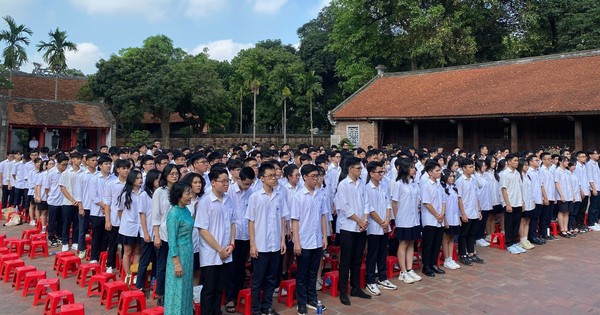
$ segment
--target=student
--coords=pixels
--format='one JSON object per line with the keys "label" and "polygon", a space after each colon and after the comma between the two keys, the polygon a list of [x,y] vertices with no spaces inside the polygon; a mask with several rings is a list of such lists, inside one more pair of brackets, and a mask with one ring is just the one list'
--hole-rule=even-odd
{"label": "student", "polygon": [[526,250],[530,250],[536,247],[528,241],[528,237],[529,231],[529,225],[532,213],[535,208],[535,204],[533,196],[533,182],[529,176],[528,173],[529,166],[527,161],[524,159],[519,159],[517,170],[521,175],[522,183],[523,207],[523,211],[519,229],[519,236],[520,238],[519,245]]}
{"label": "student", "polygon": [[[461,214],[461,231],[459,237],[459,244],[458,249],[460,257],[459,261],[465,265],[470,266],[473,262],[481,264],[485,262],[475,252],[474,246],[475,244],[475,238],[482,215],[482,210],[479,200],[480,194],[477,180],[474,175],[476,162],[470,159],[464,159],[461,163],[461,167],[463,174],[456,181],[456,187],[460,196],[459,207]],[[478,161],[480,169],[486,166],[479,160]],[[488,208],[491,203],[483,196]]]}
{"label": "student", "polygon": [[111,274],[116,266],[116,256],[119,234],[120,221],[119,212],[122,211],[124,205],[118,202],[118,198],[121,194],[125,185],[128,176],[130,171],[130,161],[118,159],[114,163],[114,170],[116,177],[111,181],[107,183],[104,194],[103,203],[105,204],[104,213],[106,217],[105,222],[105,228],[109,233],[109,241],[106,266],[106,272]]}
{"label": "student", "polygon": [[290,199],[290,206],[292,225],[292,234],[294,237],[294,246],[293,250],[296,257],[298,268],[296,275],[296,294],[298,302],[298,314],[302,315],[307,314],[307,307],[316,310],[318,301],[316,288],[317,280],[317,273],[323,256],[323,251],[327,246],[327,209],[323,204],[322,191],[316,189],[319,173],[318,167],[312,164],[309,164],[302,167],[302,175],[304,184]]}
{"label": "student", "polygon": [[7,159],[0,162],[0,175],[2,186],[2,208],[9,208],[9,203],[13,202],[13,191],[11,182],[12,180],[12,169],[14,165],[14,158],[17,151],[10,151],[7,156]]}
{"label": "student", "polygon": [[485,240],[489,243],[491,236],[495,231],[495,224],[497,220],[503,218],[503,208],[500,199],[499,176],[496,171],[496,167],[498,163],[493,155],[488,155],[484,161],[486,169],[484,175],[491,187],[489,191],[491,204],[492,204],[492,210],[488,214],[488,219],[485,221],[481,220],[480,224],[485,226],[485,230],[486,236]]}
{"label": "student", "polygon": [[372,161],[367,164],[367,173],[368,171],[366,193],[369,213],[367,231],[366,281],[369,293],[376,296],[381,294],[379,288],[390,290],[394,290],[398,288],[387,279],[386,270],[386,259],[388,255],[388,233],[390,229],[391,209],[390,187],[383,181],[385,173],[384,164],[378,161]]}
{"label": "student", "polygon": [[[326,236],[328,240],[328,244],[330,244],[329,240],[333,231],[332,226],[333,217],[331,212],[333,204],[332,196],[330,194],[331,192],[328,188],[325,183],[325,178],[326,170],[322,167],[318,166],[319,174],[316,189],[321,191],[321,195],[323,206],[325,209],[327,222],[326,229],[327,227],[327,232]],[[323,281],[321,277],[324,264],[324,260],[321,261],[317,275],[317,281],[316,290],[319,291],[322,289]],[[329,253],[325,254],[324,251],[324,255],[326,258]]]}
{"label": "student", "polygon": [[120,194],[117,198],[118,208],[118,214],[120,221],[119,230],[118,230],[120,242],[123,246],[122,266],[126,274],[124,282],[130,285],[132,284],[131,269],[131,262],[133,258],[133,264],[139,264],[140,256],[140,231],[141,227],[139,219],[139,212],[141,207],[144,206],[141,196],[143,192],[142,185],[143,178],[140,171],[134,169],[129,172],[124,186]]}
{"label": "student", "polygon": [[475,162],[475,172],[474,176],[477,184],[477,198],[481,212],[481,218],[477,223],[477,228],[475,237],[477,246],[487,247],[491,244],[485,240],[485,234],[489,213],[493,210],[492,201],[492,191],[497,185],[495,186],[488,176],[485,175],[487,171],[487,166],[484,160],[478,159]]}
{"label": "student", "polygon": [[446,195],[446,206],[444,220],[444,233],[442,241],[442,251],[445,258],[443,266],[452,270],[459,269],[460,265],[455,261],[453,260],[454,244],[455,237],[460,234],[460,221],[461,213],[459,209],[459,202],[460,196],[458,195],[458,191],[454,184],[455,180],[455,173],[448,169],[444,169],[442,173],[440,182]]}
{"label": "student", "polygon": [[140,206],[138,210],[139,214],[140,226],[142,233],[141,250],[136,283],[135,284],[136,288],[140,290],[144,289],[146,278],[147,269],[151,261],[154,266],[156,266],[156,254],[153,241],[154,239],[154,232],[151,219],[152,213],[152,208],[151,208],[153,192],[159,187],[160,175],[161,175],[159,171],[155,169],[151,169],[146,174],[144,181],[143,191],[140,197]]}
{"label": "student", "polygon": [[366,243],[366,231],[368,223],[368,217],[369,213],[365,190],[365,185],[362,185],[359,178],[363,169],[360,158],[354,157],[349,157],[343,162],[344,166],[340,175],[340,180],[335,197],[335,206],[337,209],[337,225],[340,230],[340,241],[341,247],[339,271],[339,282],[340,300],[343,305],[351,305],[348,295],[347,288],[348,278],[350,275],[351,296],[367,299],[371,299],[371,296],[367,294],[361,289],[360,284],[359,277],[362,258]]}
{"label": "student", "polygon": [[558,225],[560,230],[559,235],[565,238],[570,238],[570,234],[568,232],[568,225],[569,215],[573,206],[573,198],[574,187],[572,187],[568,172],[569,157],[561,156],[554,174],[556,195],[558,210]]}
{"label": "student", "polygon": [[102,156],[98,158],[99,173],[96,176],[92,178],[90,185],[92,201],[90,208],[90,220],[92,233],[90,261],[95,263],[99,261],[100,252],[107,250],[110,231],[106,231],[106,225],[105,210],[110,208],[108,205],[104,203],[104,196],[105,190],[109,183],[115,179],[115,175],[110,172],[111,166],[111,159],[107,156]]}
{"label": "student", "polygon": [[545,152],[540,155],[540,159],[542,160],[542,165],[540,171],[540,176],[542,184],[542,210],[540,215],[539,226],[538,230],[541,238],[545,240],[552,240],[557,239],[549,232],[549,228],[551,220],[551,216],[556,203],[555,194],[555,184],[552,163],[552,157],[549,153]]}
{"label": "student", "polygon": [[243,287],[246,274],[246,265],[250,248],[250,244],[248,232],[248,221],[245,219],[249,198],[251,194],[250,188],[255,180],[255,175],[253,169],[249,167],[244,167],[239,171],[237,180],[229,186],[228,194],[232,201],[234,212],[234,218],[236,226],[235,241],[235,249],[232,254],[231,275],[226,287],[226,308],[227,312],[232,313],[236,311],[235,303],[239,292]]}
{"label": "student", "polygon": [[543,245],[547,242],[539,236],[538,230],[539,219],[541,212],[543,202],[542,191],[542,184],[539,171],[540,161],[536,155],[530,155],[527,159],[528,166],[527,174],[531,181],[532,191],[532,198],[535,205],[534,209],[529,214],[528,242],[537,245]]}
{"label": "student", "polygon": [[50,164],[53,166],[55,162],[53,159],[51,163],[47,160],[42,162],[39,168],[39,174],[36,176],[36,180],[34,188],[34,200],[35,200],[41,225],[42,225],[42,229],[41,233],[46,233],[46,229],[48,221],[48,210],[47,195],[43,187],[47,178],[48,172],[48,165]]}
{"label": "student", "polygon": [[407,284],[422,280],[422,278],[412,269],[414,252],[414,241],[421,238],[421,228],[419,212],[419,187],[414,178],[416,174],[416,169],[413,163],[406,159],[398,158],[395,162],[395,167],[398,175],[392,193],[392,209],[395,220],[395,237],[399,242],[397,251],[397,255],[401,271],[400,276],[397,278]]}
{"label": "student", "polygon": [[[62,173],[66,170],[69,162],[69,158],[63,154],[56,155],[56,166],[48,171],[48,177],[44,186],[45,194],[48,196],[47,201],[49,210],[48,237],[51,246],[54,247],[58,245],[57,240],[57,232],[58,216],[61,211],[61,209],[63,202],[63,195],[60,189],[60,182]],[[62,232],[62,225],[61,230]]]}
{"label": "student", "polygon": [[94,191],[92,188],[95,183],[95,178],[99,176],[99,172],[97,168],[98,164],[98,156],[96,152],[87,154],[85,162],[86,169],[81,172],[77,179],[75,187],[75,199],[78,204],[78,237],[77,241],[80,260],[86,258],[86,245],[85,238],[86,234],[89,234],[90,216],[92,206],[94,203],[94,199],[92,193]]}
{"label": "student", "polygon": [[438,163],[433,161],[425,163],[424,171],[429,177],[427,181],[421,187],[421,220],[423,227],[423,232],[422,245],[423,243],[422,258],[423,265],[422,272],[427,276],[434,277],[438,274],[445,274],[445,271],[439,268],[437,264],[439,253],[441,246],[444,229],[443,228],[445,212],[445,194],[439,182],[441,175],[441,169]]}
{"label": "student", "polygon": [[[250,256],[253,260],[254,268],[251,287],[252,309],[252,314],[277,314],[272,307],[272,298],[280,268],[279,260],[286,251],[285,236],[285,217],[289,216],[282,193],[273,190],[277,183],[275,168],[270,164],[264,164],[258,169],[258,176],[262,183],[261,188],[253,193],[249,199],[245,218],[248,222],[248,232],[250,243]],[[265,294],[261,302],[261,290]]]}
{"label": "student", "polygon": [[576,236],[579,232],[576,223],[578,211],[582,198],[583,193],[581,187],[579,180],[575,174],[576,166],[576,161],[573,157],[569,162],[568,167],[568,172],[567,172],[571,186],[573,189],[573,205],[570,210],[568,224],[568,232],[572,236]]}
{"label": "student", "polygon": [[76,250],[79,248],[77,243],[79,235],[78,210],[79,203],[75,198],[75,192],[79,175],[82,170],[80,168],[82,155],[78,152],[70,153],[70,160],[71,166],[61,174],[60,187],[61,192],[64,196],[62,204],[62,251],[64,252],[69,250],[69,245],[71,225],[72,225],[72,244],[71,249]]}
{"label": "student", "polygon": [[589,201],[590,191],[590,186],[588,178],[586,169],[587,157],[586,153],[582,151],[575,152],[575,155],[577,160],[574,174],[577,176],[580,187],[581,202],[579,203],[579,207],[577,212],[576,221],[576,226],[579,231],[584,233],[588,231],[588,227],[584,223],[585,214],[587,210]]}
{"label": "student", "polygon": [[12,187],[13,191],[13,199],[12,203],[14,206],[16,212],[22,211],[26,211],[23,206],[25,197],[26,197],[25,193],[26,175],[24,160],[24,156],[29,156],[29,153],[22,154],[21,152],[16,152],[14,162],[11,174],[11,177],[13,181]]}
{"label": "student", "polygon": [[[203,196],[198,203],[198,211],[194,226],[199,229],[201,250],[200,255],[201,283],[203,287],[201,294],[201,313],[211,315],[220,314],[221,297],[227,281],[228,273],[232,259],[231,255],[235,247],[235,223],[233,215],[233,205],[226,193],[229,187],[229,179],[227,171],[222,168],[212,168],[208,176],[211,182],[211,191]],[[265,296],[273,296],[268,295],[265,291]],[[256,266],[254,277],[256,277]]]}
{"label": "student", "polygon": [[31,163],[33,164],[33,168],[30,169],[27,178],[28,191],[27,196],[29,200],[29,208],[30,226],[36,226],[37,222],[40,218],[39,211],[37,207],[37,203],[34,198],[35,192],[35,187],[39,176],[41,176],[41,166],[42,162],[41,158],[36,157]]}
{"label": "student", "polygon": [[598,220],[600,209],[600,198],[598,195],[598,190],[600,187],[600,169],[598,164],[599,154],[596,149],[591,149],[587,151],[589,161],[586,164],[586,169],[591,193],[590,193],[588,213],[588,219],[587,223],[589,229],[596,231],[600,231],[600,224],[598,224]]}
{"label": "student", "polygon": [[[205,184],[203,176],[192,172],[183,177],[181,181],[191,187],[191,196],[192,198],[190,203],[187,207],[194,221],[198,213],[198,202],[204,194],[205,190],[204,191]],[[192,233],[193,249],[193,281],[194,285],[200,285],[200,237],[198,229],[193,229]]]}
{"label": "student", "polygon": [[526,250],[519,246],[517,240],[521,220],[523,201],[521,174],[517,170],[519,159],[515,154],[509,153],[505,158],[508,168],[500,173],[503,202],[505,205],[505,210],[504,215],[505,219],[506,241],[507,250],[512,254],[526,253]]}

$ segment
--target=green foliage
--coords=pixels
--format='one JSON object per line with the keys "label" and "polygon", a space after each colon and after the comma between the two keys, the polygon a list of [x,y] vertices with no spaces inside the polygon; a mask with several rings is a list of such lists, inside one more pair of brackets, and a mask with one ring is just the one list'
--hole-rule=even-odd
{"label": "green foliage", "polygon": [[338,145],[338,148],[342,148],[344,144],[348,144],[348,147],[350,151],[353,150],[354,146],[351,141],[347,138],[343,138]]}
{"label": "green foliage", "polygon": [[66,75],[78,77],[85,77],[85,75],[81,70],[77,69],[68,68],[63,71],[63,73]]}
{"label": "green foliage", "polygon": [[11,89],[14,87],[12,83],[9,79],[9,70],[2,65],[0,65],[0,89]]}
{"label": "green foliage", "polygon": [[4,60],[3,65],[8,69],[14,69],[19,67],[28,61],[27,54],[24,45],[27,46],[30,42],[29,38],[33,33],[30,29],[24,26],[23,24],[17,25],[11,16],[6,16],[2,19],[8,24],[8,30],[4,30],[0,31],[0,41],[6,42],[6,46],[3,51]]}
{"label": "green foliage", "polygon": [[70,51],[77,52],[77,47],[75,43],[67,40],[67,36],[66,31],[60,31],[58,27],[53,31],[51,30],[48,34],[50,41],[46,42],[41,40],[37,46],[37,52],[44,52],[43,56],[43,60],[47,63],[54,73],[63,73],[67,66],[65,52]]}
{"label": "green foliage", "polygon": [[147,130],[135,130],[129,134],[127,146],[130,147],[135,147],[141,144],[149,144],[151,143],[153,139],[151,133]]}

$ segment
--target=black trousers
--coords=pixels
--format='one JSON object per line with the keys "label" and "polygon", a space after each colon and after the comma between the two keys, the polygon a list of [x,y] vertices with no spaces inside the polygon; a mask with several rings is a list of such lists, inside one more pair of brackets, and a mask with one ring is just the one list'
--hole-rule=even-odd
{"label": "black trousers", "polygon": [[542,209],[539,220],[539,229],[538,231],[540,235],[543,235],[548,236],[548,230],[550,225],[551,219],[551,215],[555,206],[554,201],[550,200],[552,201],[549,201],[549,205],[542,205]]}
{"label": "black trousers", "polygon": [[584,225],[585,218],[585,214],[587,209],[589,198],[589,196],[585,196],[582,200],[579,205],[577,214],[575,220],[575,222],[576,226],[580,227]]}
{"label": "black trousers", "polygon": [[106,267],[110,267],[115,268],[116,266],[116,257],[118,242],[118,238],[119,232],[118,234],[119,227],[117,226],[112,226],[112,228],[110,232],[109,233],[109,240]]}
{"label": "black trousers", "polygon": [[6,208],[10,205],[8,204],[13,204],[13,198],[14,198],[13,194],[14,190],[12,189],[8,190],[8,185],[3,185],[2,188],[2,207],[5,208]]}
{"label": "black trousers", "polygon": [[[157,254],[156,273],[156,294],[162,297],[165,293],[166,269],[166,265],[168,257],[168,251],[169,249],[168,242],[162,241],[162,245],[157,251],[156,256]],[[157,234],[155,237],[159,237]]]}
{"label": "black trousers", "polygon": [[[251,305],[252,314],[261,314],[261,310],[264,313],[272,308],[273,300],[273,295],[276,285],[276,279],[279,275],[280,271],[279,266],[279,261],[282,257],[279,251],[274,252],[259,252],[258,257],[253,259],[253,271],[251,289],[252,304]],[[261,302],[261,291],[263,291],[263,298]],[[203,270],[201,274],[205,274]]]}
{"label": "black trousers", "polygon": [[505,221],[505,226],[506,246],[508,247],[513,245],[519,242],[518,239],[518,233],[520,225],[522,214],[522,207],[512,207],[512,212],[507,212],[505,207],[504,215]]}
{"label": "black trousers", "polygon": [[[78,247],[78,251],[82,251],[86,249],[85,236],[89,233],[90,229],[90,210],[88,209],[84,209],[84,215],[82,216],[78,214],[78,236],[77,241]],[[75,236],[72,237],[75,239]]]}
{"label": "black trousers", "polygon": [[105,217],[95,216],[90,216],[90,219],[92,227],[92,238],[91,249],[90,260],[94,260],[99,261],[100,253],[107,250],[109,241],[109,232],[105,228]]}
{"label": "black trousers", "polygon": [[246,275],[246,263],[248,259],[250,244],[249,240],[235,240],[235,249],[232,254],[232,263],[228,265],[230,265],[230,271],[229,273],[231,276],[227,282],[226,289],[226,301],[236,301],[239,292],[243,287]]}
{"label": "black trousers", "polygon": [[29,211],[24,206],[25,201],[27,193],[27,189],[22,189],[13,187],[13,205],[17,207],[19,211]]}
{"label": "black trousers", "polygon": [[[387,233],[380,235],[367,235],[367,243],[366,270],[366,284],[375,284],[377,279],[381,281],[387,280],[386,265],[386,259],[388,255],[388,240],[389,238]],[[377,274],[375,271],[377,268]]]}
{"label": "black trousers", "polygon": [[314,249],[302,249],[301,255],[296,257],[298,267],[296,275],[296,293],[298,304],[298,309],[306,311],[306,303],[317,303],[318,299],[316,290],[317,274],[323,254],[322,248],[316,248]]}
{"label": "black trousers", "polygon": [[152,240],[148,243],[144,242],[142,238],[141,245],[141,254],[138,269],[136,284],[136,288],[143,290],[147,276],[147,268],[152,261],[154,267],[156,266],[155,259],[156,261],[155,249],[154,244]]}
{"label": "black trousers", "polygon": [[225,264],[201,267],[201,279],[200,281],[203,286],[201,293],[201,314],[214,315],[221,315],[221,297],[225,287],[228,270],[230,269],[230,263]]}
{"label": "black trousers", "polygon": [[536,204],[534,209],[531,211],[530,218],[528,235],[528,239],[531,240],[539,236],[538,230],[539,224],[539,220],[542,210],[542,204]]}
{"label": "black trousers", "polygon": [[[58,235],[56,234],[58,233],[57,228],[59,220],[59,216],[62,211],[62,207],[60,206],[48,205],[48,239],[51,240],[56,240]],[[61,232],[62,230],[62,224],[61,226]]]}
{"label": "black trousers", "polygon": [[347,287],[348,279],[350,276],[350,285],[353,290],[360,288],[360,268],[362,263],[362,259],[366,243],[366,232],[352,232],[344,230],[340,230],[340,243],[341,247],[339,271],[339,283],[338,288],[341,294],[347,294]]}
{"label": "black trousers", "polygon": [[71,224],[73,225],[72,232],[73,230],[72,239],[74,245],[78,239],[79,228],[78,217],[79,217],[78,212],[78,206],[68,206],[62,205],[62,241],[63,245],[68,245],[70,237],[70,230]]}
{"label": "black trousers", "polygon": [[480,224],[479,219],[469,219],[468,222],[462,222],[459,238],[458,251],[459,255],[463,255],[472,254],[475,252],[475,247],[476,235]]}
{"label": "black trousers", "polygon": [[432,266],[437,265],[438,258],[440,252],[443,235],[444,227],[424,226],[422,234],[422,256],[423,268]]}

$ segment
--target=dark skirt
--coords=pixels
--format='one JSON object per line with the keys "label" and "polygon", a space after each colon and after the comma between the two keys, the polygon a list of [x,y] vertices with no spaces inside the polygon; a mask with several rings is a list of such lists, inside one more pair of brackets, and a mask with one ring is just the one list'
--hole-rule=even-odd
{"label": "dark skirt", "polygon": [[124,245],[136,245],[141,244],[142,241],[143,243],[143,239],[138,236],[127,236],[120,234],[119,233],[119,237],[118,242]]}
{"label": "dark skirt", "polygon": [[36,203],[37,209],[40,211],[48,210],[48,206],[47,201],[41,201],[40,203]]}
{"label": "dark skirt", "polygon": [[195,253],[194,252],[194,256],[193,269],[195,271],[200,270],[199,253],[199,252]]}
{"label": "dark skirt", "polygon": [[460,226],[457,226],[451,225],[447,228],[444,228],[444,233],[449,235],[453,235],[453,236],[461,234],[460,233]]}
{"label": "dark skirt", "polygon": [[499,214],[503,213],[504,207],[500,204],[496,205],[494,205],[492,211],[491,209],[490,213],[495,214]]}
{"label": "dark skirt", "polygon": [[565,202],[559,201],[557,202],[558,210],[559,212],[566,213],[570,212],[572,208],[572,202],[570,201]]}
{"label": "dark skirt", "polygon": [[422,238],[421,234],[422,230],[422,228],[419,224],[419,226],[415,226],[410,228],[400,227],[396,227],[395,230],[395,239],[401,241],[408,241],[420,239]]}
{"label": "dark skirt", "polygon": [[533,215],[533,213],[534,209],[527,211],[523,211],[522,214],[522,218],[530,219]]}

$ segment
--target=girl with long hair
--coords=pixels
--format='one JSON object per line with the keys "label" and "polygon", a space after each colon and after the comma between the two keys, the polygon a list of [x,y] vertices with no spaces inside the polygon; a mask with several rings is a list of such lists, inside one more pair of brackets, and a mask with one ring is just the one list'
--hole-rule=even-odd
{"label": "girl with long hair", "polygon": [[453,260],[454,242],[455,237],[460,234],[460,219],[459,200],[458,189],[454,186],[455,180],[455,173],[448,169],[442,170],[441,184],[446,195],[446,207],[444,223],[444,235],[442,241],[442,251],[445,259],[443,266],[452,270],[459,269],[460,265],[457,262]]}
{"label": "girl with long hair", "polygon": [[[144,288],[147,269],[151,261],[156,266],[156,254],[154,248],[153,240],[155,236],[153,232],[151,216],[151,206],[153,193],[158,188],[161,174],[158,170],[152,168],[146,175],[145,183],[143,187],[142,195],[140,196],[141,206],[138,210],[141,229],[142,233],[141,252],[136,283],[136,288],[141,290]],[[155,274],[156,268],[153,268],[153,274]]]}
{"label": "girl with long hair", "polygon": [[132,281],[131,274],[131,259],[133,255],[133,264],[138,264],[140,259],[140,233],[141,227],[139,217],[139,213],[140,209],[143,205],[143,201],[141,195],[144,191],[142,188],[142,175],[140,171],[134,169],[129,172],[125,185],[121,193],[117,199],[119,206],[119,217],[121,221],[119,228],[120,241],[123,246],[122,266],[126,274],[124,282],[130,285]]}

